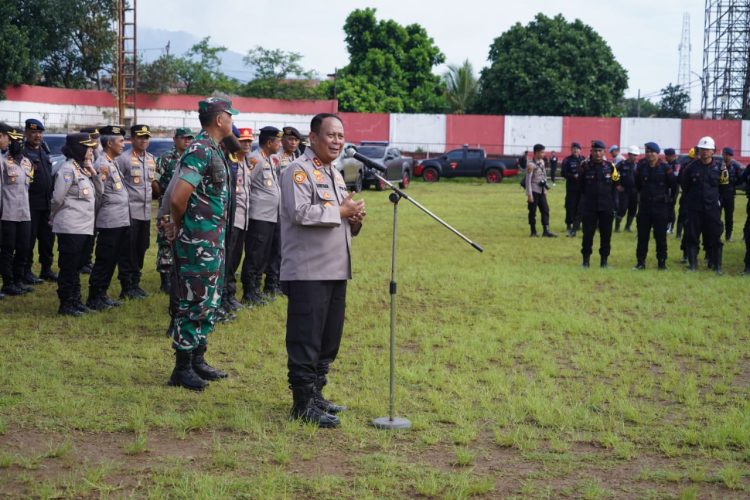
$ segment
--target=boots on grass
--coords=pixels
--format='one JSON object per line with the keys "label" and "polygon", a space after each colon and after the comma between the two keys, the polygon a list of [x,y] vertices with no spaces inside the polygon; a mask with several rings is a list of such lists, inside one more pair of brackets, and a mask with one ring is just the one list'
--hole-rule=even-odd
{"label": "boots on grass", "polygon": [[202,391],[209,384],[193,370],[192,363],[193,352],[189,351],[176,351],[175,356],[176,360],[174,369],[167,384],[171,386],[183,387],[190,390],[197,391]]}
{"label": "boots on grass", "polygon": [[327,382],[327,378],[324,374],[323,376],[318,376],[314,385],[313,402],[318,408],[327,413],[334,415],[340,412],[347,410],[347,406],[336,404],[324,398],[322,391]]}
{"label": "boots on grass", "polygon": [[192,369],[199,377],[205,380],[216,380],[224,378],[227,378],[228,374],[207,364],[205,360],[205,354],[207,350],[207,345],[200,345],[193,351],[192,362]]}
{"label": "boots on grass", "polygon": [[293,399],[293,405],[290,412],[290,420],[300,420],[307,423],[311,423],[322,428],[334,428],[340,426],[340,420],[336,416],[325,412],[313,403],[314,386],[312,383],[292,387]]}
{"label": "boots on grass", "polygon": [[557,237],[557,234],[551,232],[549,228],[549,225],[545,225],[544,227],[543,225],[543,232],[542,236],[545,237]]}

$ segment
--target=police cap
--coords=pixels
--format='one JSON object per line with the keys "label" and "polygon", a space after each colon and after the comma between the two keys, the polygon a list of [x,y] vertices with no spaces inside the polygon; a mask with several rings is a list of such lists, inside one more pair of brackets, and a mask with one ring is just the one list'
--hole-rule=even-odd
{"label": "police cap", "polygon": [[282,131],[275,127],[271,126],[267,126],[260,129],[259,141],[263,141],[264,139],[278,137],[280,138],[283,134]]}
{"label": "police cap", "polygon": [[571,145],[571,149],[574,148],[582,149],[581,144],[577,142],[573,142]]}
{"label": "police cap", "polygon": [[722,152],[724,155],[733,156],[734,156],[734,152],[733,148],[729,147],[724,147]]}
{"label": "police cap", "polygon": [[43,124],[40,120],[31,118],[33,119],[27,119],[25,122],[25,129],[28,130],[33,130],[44,131],[45,129],[44,125]]}
{"label": "police cap", "polygon": [[126,131],[124,127],[117,125],[108,125],[99,129],[99,133],[103,136],[113,136],[120,135],[124,137],[126,135]]}
{"label": "police cap", "polygon": [[667,148],[664,150],[664,154],[667,156],[671,156],[676,154],[676,152],[674,148]]}
{"label": "police cap", "polygon": [[130,130],[131,137],[151,137],[151,133],[150,128],[148,125],[141,124],[137,124],[132,126]]}
{"label": "police cap", "polygon": [[649,151],[657,153],[657,154],[661,152],[660,146],[657,143],[653,142],[648,142],[644,144],[645,149],[647,152]]}
{"label": "police cap", "polygon": [[299,140],[303,139],[300,133],[295,127],[287,126],[282,129],[283,131],[283,135],[290,136],[294,136]]}
{"label": "police cap", "polygon": [[592,149],[606,149],[606,146],[604,142],[600,140],[593,140],[591,146]]}

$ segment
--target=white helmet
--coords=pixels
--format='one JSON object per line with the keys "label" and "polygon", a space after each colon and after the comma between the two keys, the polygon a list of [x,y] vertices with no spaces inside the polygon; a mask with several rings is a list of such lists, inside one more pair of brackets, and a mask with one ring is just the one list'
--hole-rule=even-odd
{"label": "white helmet", "polygon": [[640,150],[638,146],[632,145],[628,147],[627,152],[629,154],[638,155],[640,154]]}
{"label": "white helmet", "polygon": [[706,137],[703,137],[698,141],[697,148],[704,149],[715,150],[715,142],[713,138],[709,136],[704,136]]}

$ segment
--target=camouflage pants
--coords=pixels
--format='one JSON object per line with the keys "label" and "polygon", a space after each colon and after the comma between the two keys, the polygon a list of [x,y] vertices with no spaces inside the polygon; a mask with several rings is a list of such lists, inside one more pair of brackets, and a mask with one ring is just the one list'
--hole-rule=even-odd
{"label": "camouflage pants", "polygon": [[170,300],[170,314],[172,318],[168,333],[172,340],[172,345],[175,350],[190,351],[201,345],[207,345],[207,335],[213,331],[216,318],[216,309],[220,303],[224,277],[224,249],[187,243],[177,240],[174,244],[174,273],[172,277],[172,290]]}
{"label": "camouflage pants", "polygon": [[160,226],[157,231],[157,243],[158,247],[156,261],[156,270],[160,273],[169,273],[172,271],[173,261],[172,248],[165,236],[163,230]]}

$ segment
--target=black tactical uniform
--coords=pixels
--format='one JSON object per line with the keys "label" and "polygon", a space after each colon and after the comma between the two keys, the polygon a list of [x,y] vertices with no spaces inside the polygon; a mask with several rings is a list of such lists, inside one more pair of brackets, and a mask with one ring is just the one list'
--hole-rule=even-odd
{"label": "black tactical uniform", "polygon": [[652,229],[656,243],[656,250],[659,269],[666,269],[667,249],[667,228],[671,203],[676,189],[677,183],[672,167],[665,162],[659,161],[652,167],[646,159],[639,162],[635,172],[635,183],[639,198],[639,204],[637,218],[637,248],[636,252],[637,262],[636,269],[645,269],[645,262],[648,251],[649,238]]}
{"label": "black tactical uniform", "polygon": [[719,191],[719,186],[723,162],[719,160],[714,160],[704,165],[700,159],[696,159],[687,165],[681,174],[681,185],[687,208],[687,223],[685,233],[685,242],[690,270],[697,270],[697,260],[699,240],[702,233],[704,245],[711,261],[718,272],[721,272],[722,249],[721,236],[723,228],[720,215],[721,209]]}
{"label": "black tactical uniform", "polygon": [[[563,160],[561,168],[561,175],[566,181],[565,212],[565,220],[567,232],[569,237],[574,237],[580,225],[580,218],[577,205],[580,193],[578,181],[578,167],[585,159],[580,155],[570,155]],[[574,144],[574,146],[580,149],[580,145]]]}
{"label": "black tactical uniform", "polygon": [[732,159],[728,164],[724,163],[720,178],[719,189],[721,208],[724,214],[725,240],[728,242],[732,240],[735,205],[735,200],[736,186],[739,182],[739,178],[742,172],[741,164]]}
{"label": "black tactical uniform", "polygon": [[750,168],[746,167],[741,174],[739,181],[740,184],[744,184],[747,197],[747,209],[746,207],[747,219],[744,228],[744,238],[746,250],[744,261],[745,266],[743,274],[750,275]]}
{"label": "black tactical uniform", "polygon": [[638,204],[638,192],[635,183],[634,172],[636,168],[636,164],[626,159],[620,162],[617,167],[620,177],[620,184],[623,189],[617,191],[616,198],[616,210],[615,231],[619,232],[622,219],[627,216],[625,227],[625,231],[630,232],[633,219],[636,215]]}

